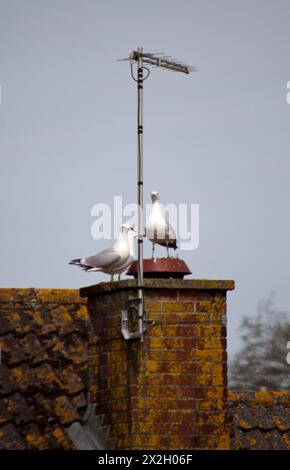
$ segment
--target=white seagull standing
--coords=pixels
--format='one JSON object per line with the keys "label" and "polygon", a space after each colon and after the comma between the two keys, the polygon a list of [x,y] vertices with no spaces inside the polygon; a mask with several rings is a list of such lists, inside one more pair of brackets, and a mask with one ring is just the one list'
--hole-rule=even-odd
{"label": "white seagull standing", "polygon": [[104,250],[97,254],[90,257],[71,260],[69,264],[80,266],[84,270],[88,272],[102,272],[111,275],[111,281],[113,281],[114,275],[115,273],[121,274],[128,266],[127,262],[131,259],[131,255],[128,240],[128,232],[133,230],[135,235],[135,229],[127,224],[123,224],[120,229],[119,237],[112,248]]}
{"label": "white seagull standing", "polygon": [[167,250],[167,257],[169,257],[169,248],[177,249],[177,244],[176,235],[172,227],[165,219],[162,211],[162,207],[159,201],[159,192],[153,191],[152,193],[151,191],[152,209],[146,225],[146,237],[151,241],[153,245],[152,252],[152,258],[154,258],[154,252],[156,243],[162,246],[166,246]]}
{"label": "white seagull standing", "polygon": [[133,262],[135,257],[134,248],[134,241],[138,233],[132,226],[128,232],[127,236],[129,248],[129,258],[121,265],[112,270],[113,275],[114,274],[119,274],[118,278],[120,281],[121,275],[121,273],[125,271],[126,269],[130,267]]}

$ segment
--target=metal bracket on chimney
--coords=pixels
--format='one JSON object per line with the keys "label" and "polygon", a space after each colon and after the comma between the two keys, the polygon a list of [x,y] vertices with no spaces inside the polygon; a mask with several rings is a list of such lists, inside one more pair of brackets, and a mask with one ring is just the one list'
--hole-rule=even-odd
{"label": "metal bracket on chimney", "polygon": [[68,428],[66,430],[67,434],[77,450],[110,450],[115,449],[117,440],[116,437],[110,437],[110,426],[104,424],[104,415],[96,415],[96,403],[91,404],[89,403],[83,418],[83,423],[76,421]]}
{"label": "metal bracket on chimney", "polygon": [[121,331],[123,336],[125,340],[136,339],[142,339],[143,335],[147,328],[146,316],[144,310],[142,318],[143,330],[141,333],[139,330],[139,324],[140,326],[139,319],[140,305],[141,299],[137,298],[138,299],[132,299],[127,301],[124,307],[121,312]]}

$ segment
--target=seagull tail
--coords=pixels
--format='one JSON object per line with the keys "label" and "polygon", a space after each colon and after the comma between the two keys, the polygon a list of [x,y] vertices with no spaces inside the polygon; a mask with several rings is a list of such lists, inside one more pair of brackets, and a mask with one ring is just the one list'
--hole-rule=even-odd
{"label": "seagull tail", "polygon": [[[174,249],[175,251],[178,247],[177,244],[177,240],[170,240],[169,243],[168,243],[168,247]],[[164,242],[163,246],[166,246],[167,244],[165,243]]]}
{"label": "seagull tail", "polygon": [[72,265],[79,265],[80,267],[81,263],[81,259],[74,259],[70,261],[69,264]]}
{"label": "seagull tail", "polygon": [[69,265],[74,265],[78,266],[84,270],[84,271],[89,272],[95,271],[96,272],[101,271],[101,268],[96,267],[89,265],[86,264],[84,259],[74,259],[69,262]]}

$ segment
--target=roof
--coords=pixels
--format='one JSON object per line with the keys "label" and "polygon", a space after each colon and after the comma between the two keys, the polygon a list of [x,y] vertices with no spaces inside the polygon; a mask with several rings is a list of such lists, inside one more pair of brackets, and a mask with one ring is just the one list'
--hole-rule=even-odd
{"label": "roof", "polygon": [[230,391],[228,395],[231,445],[232,450],[290,450],[290,392],[271,392],[267,391],[251,392],[234,392]]}
{"label": "roof", "polygon": [[0,449],[70,449],[75,447],[65,431],[73,423],[81,421],[81,416],[86,408],[86,401],[88,374],[88,347],[86,321],[88,317],[85,299],[80,298],[77,290],[53,289],[0,289],[0,335],[1,357],[0,406]]}
{"label": "roof", "polygon": [[[0,413],[0,449],[56,449],[91,448],[106,449],[113,448],[115,443],[113,438],[108,439],[108,427],[103,424],[103,417],[94,415],[94,404],[88,404],[88,394],[91,370],[89,368],[89,350],[96,342],[95,334],[89,327],[89,321],[85,298],[81,298],[77,290],[69,289],[34,289],[0,289],[0,344],[1,348]],[[229,413],[231,444],[232,449],[290,449],[290,392],[229,392]],[[134,281],[127,281],[135,285]]]}

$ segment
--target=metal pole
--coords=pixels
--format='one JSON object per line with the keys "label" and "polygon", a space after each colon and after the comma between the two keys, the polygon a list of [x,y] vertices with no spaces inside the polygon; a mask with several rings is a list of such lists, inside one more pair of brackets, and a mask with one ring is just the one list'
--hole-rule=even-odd
{"label": "metal pole", "polygon": [[143,314],[144,310],[143,287],[143,236],[144,228],[143,205],[143,61],[142,57],[143,49],[138,47],[138,62],[137,97],[137,172],[137,191],[138,213],[138,297],[139,301],[138,314],[138,327],[141,340],[143,340]]}
{"label": "metal pole", "polygon": [[[147,74],[145,80],[149,77],[150,71],[148,68],[143,66],[143,63],[162,68],[188,74],[192,71],[196,71],[195,67],[188,66],[182,63],[163,55],[147,53],[143,54],[143,47],[136,50],[131,50],[128,58],[122,59],[130,61],[132,79],[137,82],[137,192],[138,214],[138,258],[137,262],[138,272],[138,331],[131,334],[128,330],[128,311],[125,309],[122,310],[122,332],[125,339],[138,338],[143,342],[143,334],[147,324],[146,315],[144,309],[144,293],[143,270],[143,244],[144,232],[143,187],[143,86],[144,78],[143,71],[146,70]],[[133,73],[133,64],[137,62],[137,80]]]}

